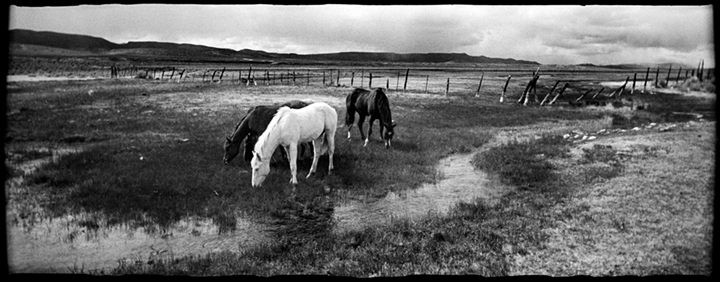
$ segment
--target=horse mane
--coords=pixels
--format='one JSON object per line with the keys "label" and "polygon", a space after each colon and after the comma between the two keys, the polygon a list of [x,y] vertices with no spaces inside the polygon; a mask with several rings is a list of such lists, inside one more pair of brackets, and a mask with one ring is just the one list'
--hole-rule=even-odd
{"label": "horse mane", "polygon": [[266,129],[259,137],[256,143],[256,147],[260,144],[261,149],[265,144],[266,142],[270,132],[275,129],[279,123],[280,120],[289,112],[291,108],[286,106],[283,106],[276,112],[268,125]]}
{"label": "horse mane", "polygon": [[392,123],[392,118],[390,109],[389,100],[384,92],[382,88],[375,89],[376,95],[375,103],[380,113],[381,118],[383,119],[382,122],[386,124],[383,125],[390,126]]}

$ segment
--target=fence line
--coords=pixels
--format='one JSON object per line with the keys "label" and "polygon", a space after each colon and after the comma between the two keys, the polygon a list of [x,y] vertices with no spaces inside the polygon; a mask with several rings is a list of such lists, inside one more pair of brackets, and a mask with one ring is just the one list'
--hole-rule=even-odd
{"label": "fence line", "polygon": [[[450,68],[446,69],[430,68],[396,68],[350,67],[334,68],[310,67],[303,68],[297,67],[286,68],[274,67],[258,68],[252,65],[242,68],[235,67],[209,68],[178,68],[173,66],[155,67],[121,66],[113,65],[109,68],[110,78],[130,77],[180,82],[227,83],[249,86],[270,85],[341,87],[373,87],[373,79],[386,82],[384,87],[390,89],[390,80],[395,79],[395,91],[412,91],[450,95],[454,93],[465,93],[479,97],[483,86],[492,87],[504,85],[500,99],[504,99],[511,77],[516,76],[522,80],[526,77],[535,79],[535,71],[530,68]],[[700,61],[696,69],[686,69],[683,76],[682,67],[677,68],[677,75],[672,76],[673,66],[665,68],[656,67],[654,79],[650,77],[650,68],[609,70],[605,69],[549,69],[540,71],[544,85],[555,83],[554,90],[560,82],[576,83],[586,81],[597,81],[597,78],[587,78],[588,74],[601,74],[611,77],[606,81],[618,81],[620,76],[627,76],[626,83],[632,75],[632,86],[629,92],[633,93],[639,80],[643,82],[642,92],[646,92],[648,80],[658,87],[661,82],[667,86],[673,82],[678,83],[697,74],[701,80],[714,76],[714,69],[704,69],[704,61]],[[520,97],[527,104],[531,89],[526,89]],[[540,102],[534,84],[532,88],[536,102]],[[556,79],[549,81],[554,76],[570,76],[570,78]],[[550,98],[552,91],[544,96],[542,104]],[[663,81],[660,77],[660,71],[667,71]],[[645,78],[638,78],[638,73],[645,72]],[[600,91],[590,99],[602,96]],[[398,85],[403,78],[403,86]],[[357,78],[360,74],[359,85]],[[451,75],[457,73],[462,75]]]}

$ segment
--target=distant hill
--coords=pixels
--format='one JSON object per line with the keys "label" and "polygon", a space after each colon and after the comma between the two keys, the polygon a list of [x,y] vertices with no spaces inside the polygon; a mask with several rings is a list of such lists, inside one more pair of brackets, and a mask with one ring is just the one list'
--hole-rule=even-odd
{"label": "distant hill", "polygon": [[404,54],[381,52],[347,52],[303,55],[295,54],[271,53],[263,51],[244,49],[237,51],[230,49],[210,47],[201,45],[155,42],[130,42],[123,44],[114,43],[97,37],[41,31],[15,29],[9,31],[10,47],[11,54],[20,55],[60,55],[73,56],[82,55],[105,56],[150,57],[172,57],[177,59],[202,60],[249,61],[271,63],[288,63],[296,61],[351,62],[389,62],[412,63],[471,63],[494,64],[530,64],[541,65],[537,62],[505,58],[491,58],[483,56],[472,56],[462,53],[422,53]]}

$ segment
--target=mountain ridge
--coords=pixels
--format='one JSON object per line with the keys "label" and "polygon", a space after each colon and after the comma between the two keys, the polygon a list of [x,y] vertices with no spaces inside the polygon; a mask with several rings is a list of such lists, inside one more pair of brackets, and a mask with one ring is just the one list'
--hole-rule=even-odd
{"label": "mountain ridge", "polygon": [[296,60],[319,61],[358,62],[388,62],[411,63],[455,63],[524,64],[541,65],[538,62],[508,58],[492,58],[484,56],[473,56],[463,53],[404,53],[382,52],[364,52],[354,51],[312,54],[275,53],[258,50],[245,49],[237,50],[185,43],[178,43],[147,41],[132,41],[125,43],[114,43],[102,38],[86,35],[71,34],[43,31],[36,31],[20,29],[9,30],[9,42],[16,54],[20,54],[19,50],[25,50],[25,55],[30,55],[42,53],[41,48],[19,48],[18,46],[29,45],[68,50],[70,53],[85,52],[89,55],[102,56],[158,56],[189,57],[211,59],[220,59],[244,61],[254,61],[270,63],[285,63]]}

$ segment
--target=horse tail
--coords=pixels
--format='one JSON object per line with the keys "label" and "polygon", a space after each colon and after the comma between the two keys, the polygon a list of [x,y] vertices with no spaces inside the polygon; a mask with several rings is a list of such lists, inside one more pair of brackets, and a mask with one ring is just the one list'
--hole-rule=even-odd
{"label": "horse tail", "polygon": [[346,126],[350,126],[354,123],[355,119],[355,103],[357,99],[358,93],[357,89],[354,90],[354,91],[349,94],[346,98],[346,118],[345,122]]}

